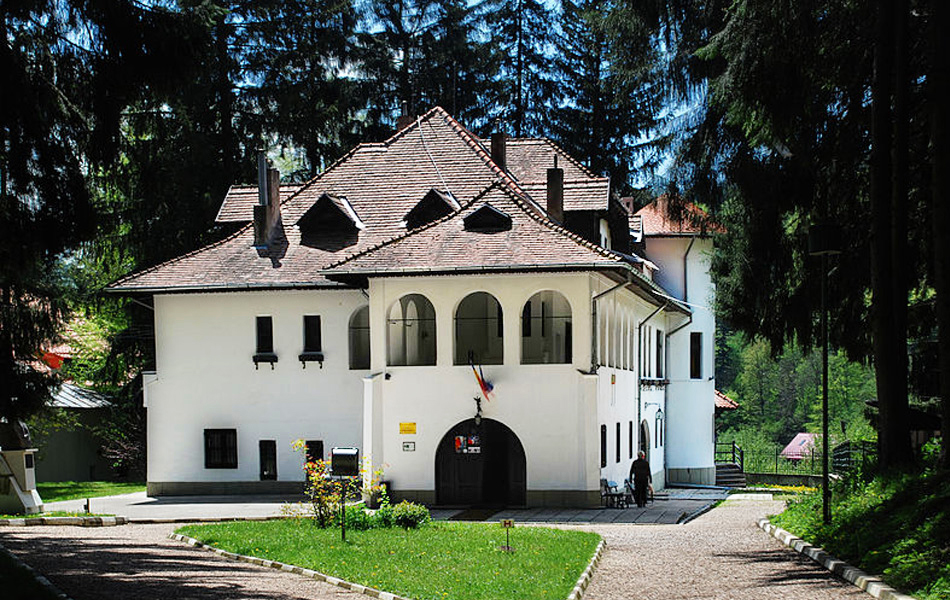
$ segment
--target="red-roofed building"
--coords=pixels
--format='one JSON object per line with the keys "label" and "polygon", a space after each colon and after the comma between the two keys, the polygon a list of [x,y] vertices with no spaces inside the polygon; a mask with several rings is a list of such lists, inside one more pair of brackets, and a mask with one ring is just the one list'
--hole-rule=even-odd
{"label": "red-roofed building", "polygon": [[157,371],[144,378],[149,432],[149,494],[300,491],[303,457],[290,452],[292,440],[306,439],[309,455],[328,457],[333,446],[356,446],[391,483],[392,496],[442,505],[599,505],[601,479],[623,481],[638,449],[647,452],[658,488],[666,481],[713,482],[715,475],[711,421],[715,410],[711,328],[695,339],[697,311],[652,276],[658,266],[633,252],[627,215],[606,179],[594,175],[548,140],[478,139],[438,107],[419,117],[386,141],[358,146],[315,178],[299,186],[281,186],[277,172],[264,170],[256,195],[249,186],[232,186],[217,218],[240,228],[223,240],[114,282],[112,292],[152,298],[155,310]]}

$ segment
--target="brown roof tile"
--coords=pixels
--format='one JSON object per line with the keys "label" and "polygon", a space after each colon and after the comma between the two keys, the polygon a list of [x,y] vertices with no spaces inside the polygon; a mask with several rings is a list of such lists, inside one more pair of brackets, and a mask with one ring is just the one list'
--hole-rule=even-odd
{"label": "brown roof tile", "polygon": [[[253,220],[253,206],[259,202],[258,187],[253,185],[233,185],[228,191],[223,201],[215,220],[216,223],[233,222],[245,223]],[[281,184],[280,189],[281,201],[285,200],[302,187],[302,184]]]}
{"label": "brown roof tile", "polygon": [[654,236],[679,236],[704,235],[710,233],[720,233],[724,230],[719,225],[709,222],[708,214],[696,205],[688,202],[683,205],[682,219],[676,221],[669,219],[669,198],[665,195],[661,195],[653,202],[643,207],[631,216],[631,227],[636,228],[634,217],[640,217],[643,235],[647,237]]}

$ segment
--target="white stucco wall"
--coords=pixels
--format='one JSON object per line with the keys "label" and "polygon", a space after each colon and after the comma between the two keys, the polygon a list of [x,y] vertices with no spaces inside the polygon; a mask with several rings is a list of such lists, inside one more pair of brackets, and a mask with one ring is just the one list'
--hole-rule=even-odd
{"label": "white stucco wall", "polygon": [[[689,252],[685,266],[685,280],[683,258],[693,238],[682,237],[648,238],[646,242],[646,255],[661,268],[655,279],[675,296],[686,300],[692,308],[692,322],[668,338],[669,382],[666,392],[667,437],[666,466],[671,469],[702,469],[714,467],[714,436],[713,432],[715,376],[715,316],[713,308],[715,289],[709,273],[709,263],[712,246],[712,238],[696,238]],[[693,331],[702,333],[702,379],[690,379],[690,335]]]}
{"label": "white stucco wall", "polygon": [[[454,314],[459,302],[468,294],[481,291],[492,294],[502,306],[504,342],[503,365],[483,365],[484,376],[495,385],[491,400],[482,402],[483,416],[503,423],[519,437],[527,458],[527,490],[584,490],[597,488],[596,457],[591,457],[591,426],[580,424],[595,421],[595,400],[586,401],[586,383],[579,371],[590,368],[590,329],[588,276],[581,274],[553,275],[496,275],[453,277],[416,277],[371,280],[369,289],[370,305],[372,370],[388,374],[372,384],[371,391],[382,396],[365,400],[381,408],[381,415],[373,414],[381,451],[374,449],[373,463],[382,466],[387,479],[393,480],[394,489],[434,490],[437,444],[454,425],[476,415],[474,397],[481,394],[469,365],[454,365]],[[536,292],[556,289],[572,306],[572,363],[566,364],[521,365],[521,309]],[[387,366],[386,361],[386,330],[383,325],[390,306],[403,295],[418,292],[430,300],[436,312],[436,366]],[[416,423],[416,434],[399,434],[399,423]],[[403,442],[415,442],[414,452],[403,452]]]}
{"label": "white stucco wall", "polygon": [[[327,454],[332,446],[360,446],[364,371],[349,371],[347,327],[351,313],[367,301],[359,291],[302,290],[168,295],[155,296],[156,344],[156,377],[147,387],[148,427],[148,482],[259,481],[259,439],[276,440],[279,480],[303,481],[302,456],[290,450],[293,439],[323,440]],[[237,428],[238,469],[204,469],[204,432],[204,428]],[[324,366],[311,362],[304,369],[297,357],[303,346],[303,315],[321,315]],[[253,365],[256,340],[256,316],[260,315],[273,316],[274,351],[280,358],[272,370],[269,364]]]}

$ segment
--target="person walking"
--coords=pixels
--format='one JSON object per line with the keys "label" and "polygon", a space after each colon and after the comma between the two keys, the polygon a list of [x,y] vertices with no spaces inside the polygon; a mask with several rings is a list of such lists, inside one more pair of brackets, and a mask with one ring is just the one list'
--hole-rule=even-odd
{"label": "person walking", "polygon": [[646,505],[647,497],[647,491],[652,482],[652,476],[649,463],[646,459],[646,454],[642,451],[638,451],[638,457],[631,465],[629,479],[632,480],[634,487],[634,498],[637,506],[641,508]]}

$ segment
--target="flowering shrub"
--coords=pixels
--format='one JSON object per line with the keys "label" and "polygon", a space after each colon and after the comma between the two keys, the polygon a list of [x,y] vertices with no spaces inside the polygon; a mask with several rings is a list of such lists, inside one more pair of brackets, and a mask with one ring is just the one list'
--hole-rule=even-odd
{"label": "flowering shrub", "polygon": [[[323,528],[339,524],[339,507],[341,491],[345,488],[348,500],[359,499],[365,494],[371,494],[382,489],[378,483],[382,472],[369,473],[370,461],[364,456],[360,473],[356,476],[333,480],[330,462],[322,459],[305,462],[304,467],[306,478],[304,493],[311,508],[310,511],[316,525]],[[346,508],[346,525],[355,529],[369,529],[363,523],[362,517],[357,517],[356,512],[364,513],[362,505]],[[296,452],[306,453],[306,441],[298,439],[292,443],[292,449]]]}

